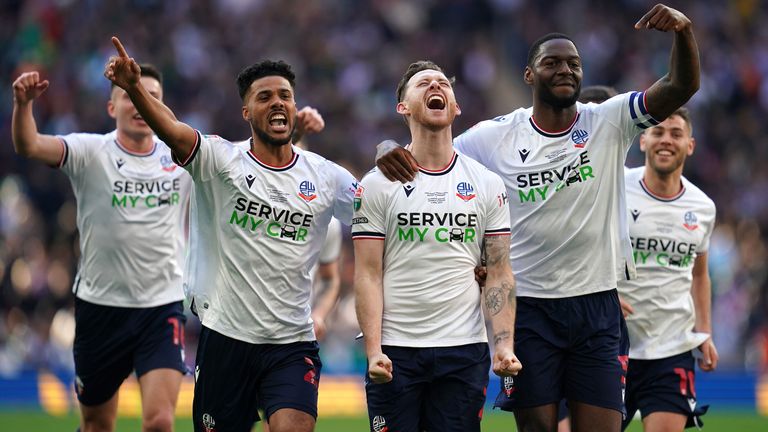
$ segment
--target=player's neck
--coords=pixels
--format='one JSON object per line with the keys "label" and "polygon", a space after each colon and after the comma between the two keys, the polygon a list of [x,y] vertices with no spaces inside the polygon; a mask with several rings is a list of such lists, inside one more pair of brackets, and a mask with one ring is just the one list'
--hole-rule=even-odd
{"label": "player's neck", "polygon": [[451,127],[448,127],[435,131],[424,128],[411,128],[412,141],[408,148],[420,166],[429,170],[439,170],[445,168],[451,161],[454,151],[453,149]]}
{"label": "player's neck", "polygon": [[577,114],[577,109],[575,104],[567,108],[561,109],[556,108],[538,101],[534,101],[533,110],[533,119],[537,126],[543,130],[549,132],[558,132],[566,130],[572,125]]}
{"label": "player's neck", "polygon": [[153,150],[155,144],[153,134],[136,136],[125,133],[122,129],[117,129],[116,137],[121,146],[130,151],[136,153],[147,153]]}
{"label": "player's neck", "polygon": [[251,151],[255,157],[265,164],[278,167],[288,165],[294,157],[293,149],[291,143],[278,146],[264,143],[256,138],[251,141]]}
{"label": "player's neck", "polygon": [[667,174],[661,173],[646,165],[644,171],[643,180],[647,188],[655,195],[662,197],[673,197],[680,193],[683,186],[681,180],[683,170],[679,169]]}

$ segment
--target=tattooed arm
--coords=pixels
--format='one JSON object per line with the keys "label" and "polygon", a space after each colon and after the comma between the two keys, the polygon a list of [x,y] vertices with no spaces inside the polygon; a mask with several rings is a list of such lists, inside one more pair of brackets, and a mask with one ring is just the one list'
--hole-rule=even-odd
{"label": "tattooed arm", "polygon": [[514,352],[514,327],[516,304],[516,293],[515,282],[509,260],[510,237],[506,235],[499,236],[486,236],[485,241],[485,252],[487,263],[487,276],[485,288],[483,292],[483,301],[486,307],[487,315],[491,320],[493,332],[494,355],[493,360],[493,372],[500,376],[515,376],[522,367]]}

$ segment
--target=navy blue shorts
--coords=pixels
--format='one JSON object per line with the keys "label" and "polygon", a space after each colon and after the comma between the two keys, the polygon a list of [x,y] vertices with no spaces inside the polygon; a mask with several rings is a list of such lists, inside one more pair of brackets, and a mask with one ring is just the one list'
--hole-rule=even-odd
{"label": "navy blue shorts", "polygon": [[367,376],[365,382],[370,427],[372,431],[418,432],[423,430],[448,432],[452,431],[463,432],[480,431],[480,425],[489,377],[490,360],[489,349],[486,342],[468,345],[449,347],[421,348],[382,346],[382,350],[393,362],[393,380],[384,384],[372,384]]}
{"label": "navy blue shorts", "polygon": [[551,404],[559,404],[562,399],[566,399],[618,411],[624,413],[623,395],[625,383],[629,342],[626,326],[620,307],[616,289],[581,296],[553,299],[518,297],[515,328],[515,352],[523,367],[517,377],[502,379],[500,392],[493,406],[509,411],[519,408],[529,408]]}
{"label": "navy blue shorts", "polygon": [[195,384],[193,404],[193,419],[195,431],[251,431],[254,423],[259,420],[258,408],[263,408],[267,419],[276,411],[283,408],[290,408],[305,412],[316,418],[319,380],[322,366],[317,342],[298,342],[283,344],[253,344],[228,337],[203,326],[198,347],[195,372]]}
{"label": "navy blue shorts", "polygon": [[75,298],[75,316],[76,328],[73,348],[76,374],[75,383],[79,401],[86,406],[100,405],[111,398],[134,369],[138,377],[154,369],[169,368],[185,373],[187,369],[184,362],[184,327],[186,320],[181,301],[150,308],[130,308],[99,305]]}
{"label": "navy blue shorts", "polygon": [[689,351],[663,359],[646,360],[630,359],[627,380],[626,406],[628,415],[622,427],[626,428],[635,412],[639,410],[643,418],[654,412],[666,412],[677,413],[688,417],[686,427],[701,426],[701,421],[699,417],[705,414],[709,406],[700,407],[697,402],[695,387],[694,356]]}

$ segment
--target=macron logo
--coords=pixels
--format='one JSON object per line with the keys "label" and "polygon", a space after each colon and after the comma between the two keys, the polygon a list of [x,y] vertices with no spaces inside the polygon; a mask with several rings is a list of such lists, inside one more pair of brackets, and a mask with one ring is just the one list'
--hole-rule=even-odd
{"label": "macron logo", "polygon": [[406,195],[408,198],[415,188],[415,187],[409,184],[403,186],[404,191]]}
{"label": "macron logo", "polygon": [[640,214],[640,211],[632,208],[631,213],[633,220],[634,221],[636,222]]}
{"label": "macron logo", "polygon": [[522,162],[525,162],[529,154],[529,150],[527,149],[520,149],[518,151],[522,160]]}
{"label": "macron logo", "polygon": [[117,169],[119,170],[125,163],[125,161],[121,158],[120,158],[116,160]]}
{"label": "macron logo", "polygon": [[250,174],[246,176],[245,180],[247,184],[249,189],[251,188],[255,180],[255,176],[254,176]]}

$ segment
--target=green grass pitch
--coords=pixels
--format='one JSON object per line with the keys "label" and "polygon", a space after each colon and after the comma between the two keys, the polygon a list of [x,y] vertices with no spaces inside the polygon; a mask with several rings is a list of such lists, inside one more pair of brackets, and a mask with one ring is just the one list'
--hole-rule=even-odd
{"label": "green grass pitch", "polygon": [[[78,418],[72,415],[60,417],[51,416],[39,411],[24,411],[2,410],[0,414],[0,430],[8,432],[20,432],[53,431],[74,432],[78,424]],[[762,417],[753,412],[745,411],[716,412],[711,410],[704,418],[704,432],[768,432],[768,417]],[[362,417],[326,417],[319,420],[316,432],[363,432],[367,430],[367,419]],[[483,420],[483,432],[516,432],[513,417],[509,414],[497,412],[487,412]],[[119,418],[117,427],[117,431],[131,431],[140,430],[140,420],[132,418]],[[176,422],[176,432],[192,432],[191,418],[179,418]],[[640,421],[634,421],[628,430],[632,432],[639,432],[643,430]],[[258,424],[254,431],[262,431]]]}

